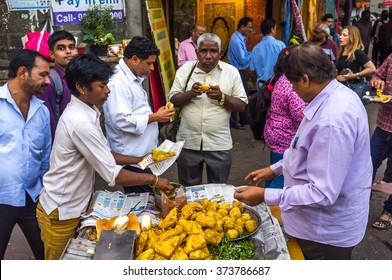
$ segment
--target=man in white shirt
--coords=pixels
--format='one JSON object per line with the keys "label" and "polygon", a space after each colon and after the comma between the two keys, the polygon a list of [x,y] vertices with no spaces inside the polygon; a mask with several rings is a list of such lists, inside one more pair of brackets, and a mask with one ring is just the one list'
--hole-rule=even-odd
{"label": "man in white shirt", "polygon": [[[198,38],[197,45],[197,52],[198,62],[187,62],[177,70],[176,77],[168,97],[171,102],[177,107],[182,107],[181,114],[182,118],[176,140],[185,140],[185,144],[177,161],[178,174],[180,183],[186,186],[202,184],[203,165],[206,165],[208,183],[227,183],[232,161],[231,153],[232,143],[229,121],[231,112],[243,112],[247,103],[247,98],[240,74],[235,67],[219,60],[222,54],[220,37],[211,33],[205,33]],[[209,89],[202,91],[201,82],[211,85]],[[189,83],[185,84],[189,75],[190,75]],[[196,69],[194,63],[198,63]]]}
{"label": "man in white shirt", "polygon": [[[124,57],[121,59],[116,67],[116,73],[110,80],[108,86],[111,92],[108,99],[103,106],[104,111],[106,132],[109,146],[112,151],[124,155],[140,157],[145,155],[158,146],[158,122],[163,123],[168,122],[174,114],[174,109],[167,109],[164,105],[154,113],[151,108],[148,94],[143,87],[142,82],[154,68],[153,64],[160,52],[156,45],[147,38],[139,36],[135,36],[127,46],[124,51]],[[124,186],[125,193],[132,192],[148,192],[152,189],[147,185],[129,188]],[[152,173],[149,169],[142,170],[135,165],[128,165],[123,168],[131,171],[141,173]]]}

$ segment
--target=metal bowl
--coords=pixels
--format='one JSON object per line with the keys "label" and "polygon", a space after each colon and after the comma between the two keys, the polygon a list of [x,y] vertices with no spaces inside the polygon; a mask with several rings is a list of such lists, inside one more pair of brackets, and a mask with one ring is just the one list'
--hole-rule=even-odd
{"label": "metal bowl", "polygon": [[251,217],[252,220],[256,221],[257,226],[256,230],[251,233],[247,235],[243,235],[237,238],[231,239],[228,240],[231,241],[236,241],[248,238],[256,234],[260,228],[261,224],[261,218],[257,211],[252,208],[248,207],[250,206],[243,205],[243,208],[242,213],[248,213]]}

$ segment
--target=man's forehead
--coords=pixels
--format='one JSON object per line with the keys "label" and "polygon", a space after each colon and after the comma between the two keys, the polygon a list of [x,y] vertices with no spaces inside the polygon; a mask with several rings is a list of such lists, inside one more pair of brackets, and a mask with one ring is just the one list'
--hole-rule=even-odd
{"label": "man's forehead", "polygon": [[205,48],[212,49],[219,49],[218,44],[218,43],[213,41],[209,41],[205,40],[207,41],[201,41],[200,44],[200,48],[204,48],[205,50]]}

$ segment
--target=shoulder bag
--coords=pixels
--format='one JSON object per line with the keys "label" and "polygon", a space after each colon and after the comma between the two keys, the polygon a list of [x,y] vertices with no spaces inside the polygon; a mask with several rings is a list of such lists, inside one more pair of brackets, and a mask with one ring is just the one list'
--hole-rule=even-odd
{"label": "shoulder bag", "polygon": [[[159,131],[159,135],[161,142],[162,142],[167,139],[173,142],[176,142],[176,138],[177,134],[181,121],[181,117],[180,113],[182,108],[179,108],[177,116],[174,120],[168,123],[161,126]],[[183,92],[185,92],[189,81],[192,75],[192,74],[198,63],[198,60],[192,68],[187,78]]]}

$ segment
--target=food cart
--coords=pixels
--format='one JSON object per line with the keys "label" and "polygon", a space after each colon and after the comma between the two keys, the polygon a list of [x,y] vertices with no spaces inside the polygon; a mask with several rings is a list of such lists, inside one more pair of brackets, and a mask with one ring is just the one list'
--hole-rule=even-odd
{"label": "food cart", "polygon": [[[157,196],[152,193],[134,194],[125,194],[118,192],[96,191],[93,196],[88,211],[82,217],[81,227],[80,227],[77,238],[70,239],[60,259],[81,259],[85,260],[98,258],[94,255],[101,242],[97,243],[90,241],[91,235],[94,231],[94,225],[97,218],[116,216],[120,216],[129,212],[134,213],[141,217],[144,215],[149,215],[155,224],[159,221],[160,215],[159,208],[156,208]],[[263,203],[251,208],[259,217],[261,221],[257,231],[252,234],[249,238],[254,244],[254,259],[265,260],[289,260],[290,256],[286,238],[282,231],[279,221],[272,213],[270,207]],[[206,184],[206,185],[187,187],[186,190],[187,202],[199,201],[205,198],[219,202],[233,203],[234,186],[223,184]],[[133,251],[134,244],[130,244],[126,247]],[[123,239],[135,241],[136,237],[129,239]],[[117,247],[123,248],[124,242]],[[113,232],[111,238],[117,238]],[[129,258],[134,258],[132,253]]]}

